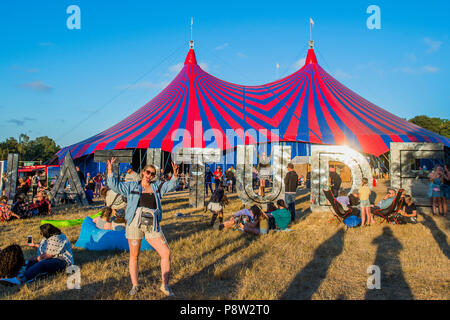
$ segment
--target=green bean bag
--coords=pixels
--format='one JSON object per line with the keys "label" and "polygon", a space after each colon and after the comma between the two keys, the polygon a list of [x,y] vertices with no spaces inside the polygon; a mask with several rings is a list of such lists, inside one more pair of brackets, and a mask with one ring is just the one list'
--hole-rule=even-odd
{"label": "green bean bag", "polygon": [[[69,227],[80,225],[82,224],[85,218],[79,218],[81,219],[63,220],[41,220],[41,225],[46,224],[51,224],[56,227],[60,228]],[[101,216],[101,211],[97,213],[91,216],[88,216],[92,218],[92,219],[96,217]]]}

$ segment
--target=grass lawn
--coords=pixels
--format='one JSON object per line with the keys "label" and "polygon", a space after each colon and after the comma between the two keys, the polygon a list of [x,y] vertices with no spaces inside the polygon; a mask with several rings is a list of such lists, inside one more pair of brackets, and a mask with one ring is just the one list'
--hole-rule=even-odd
{"label": "grass lawn", "polygon": [[[211,229],[208,225],[211,215],[203,210],[188,207],[187,193],[168,195],[163,201],[164,213],[162,227],[172,252],[172,266],[171,283],[176,296],[169,299],[439,299],[450,300],[450,249],[448,240],[450,224],[448,219],[420,213],[418,225],[390,225],[386,223],[368,227],[348,229],[334,221],[330,224],[331,213],[312,213],[309,209],[309,193],[300,190],[297,197],[297,222],[292,225],[290,232],[271,232],[267,235],[253,236],[232,230],[220,231]],[[128,271],[128,252],[95,252],[73,248],[75,262],[81,269],[81,290],[67,290],[67,277],[64,273],[19,287],[12,288],[0,286],[0,299],[129,299],[127,294],[131,287]],[[0,224],[0,248],[14,243],[22,245],[26,258],[35,254],[25,244],[27,235],[33,235],[35,242],[40,241],[39,228],[41,217]],[[158,289],[161,281],[159,256],[153,251],[140,253],[140,283],[144,290],[134,299],[166,299]],[[98,210],[89,210],[73,206],[55,208],[54,219],[71,219],[93,214]],[[368,290],[366,284],[368,277],[367,268],[372,265],[379,265],[381,272],[381,290]],[[225,208],[225,219],[240,209],[241,201],[232,193],[230,205]],[[61,229],[74,245],[80,232],[80,226]],[[178,212],[189,215],[181,218],[175,217]]]}

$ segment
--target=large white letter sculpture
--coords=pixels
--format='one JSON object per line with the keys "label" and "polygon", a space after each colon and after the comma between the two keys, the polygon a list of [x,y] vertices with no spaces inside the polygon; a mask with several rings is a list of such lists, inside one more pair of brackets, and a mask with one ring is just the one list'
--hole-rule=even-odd
{"label": "large white letter sculpture", "polygon": [[[372,175],[370,166],[367,160],[358,152],[346,146],[337,146],[311,145],[311,156],[310,160],[311,166],[311,210],[320,212],[325,211],[329,211],[326,199],[322,191],[329,188],[328,180],[329,176],[329,161],[335,161],[340,162],[351,168],[352,184],[351,190],[360,188],[363,176],[371,182],[372,180]],[[371,183],[369,183],[369,187],[372,187]]]}
{"label": "large white letter sculpture", "polygon": [[273,184],[272,191],[264,196],[259,195],[253,190],[252,179],[252,171],[254,155],[254,145],[239,145],[237,148],[237,168],[236,173],[237,189],[238,195],[243,203],[243,204],[247,206],[253,203],[264,204],[280,199],[284,199],[284,178],[287,172],[287,166],[291,159],[291,146],[283,146],[277,145],[273,146],[271,153],[273,156],[273,163],[271,167],[273,175]]}
{"label": "large white letter sculpture", "polygon": [[210,162],[219,162],[221,154],[219,148],[181,148],[175,153],[173,158],[175,163],[180,163],[182,162],[190,164],[189,198],[189,205],[196,208],[200,208],[204,207],[205,197],[205,163]]}
{"label": "large white letter sculpture", "polygon": [[413,197],[416,205],[426,207],[430,207],[430,202],[428,194],[429,188],[429,182],[428,175],[433,168],[419,168],[420,164],[416,162],[420,159],[428,159],[439,160],[440,164],[445,162],[445,152],[443,143],[405,143],[391,142],[390,147],[390,164],[391,186],[396,189],[400,188],[405,189],[406,193]]}

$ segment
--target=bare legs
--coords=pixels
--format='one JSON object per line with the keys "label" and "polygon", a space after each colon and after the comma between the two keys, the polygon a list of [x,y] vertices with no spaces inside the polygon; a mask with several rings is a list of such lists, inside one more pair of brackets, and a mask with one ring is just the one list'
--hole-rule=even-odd
{"label": "bare legs", "polygon": [[265,179],[260,179],[259,195],[264,196],[265,188]]}
{"label": "bare legs", "polygon": [[[164,285],[168,285],[170,276],[170,250],[164,237],[158,237],[160,238],[147,239],[147,241],[155,250],[160,256],[161,260],[161,266],[162,282]],[[130,251],[129,264],[129,271],[131,280],[133,287],[138,285],[138,264],[140,249],[141,244],[142,240],[134,240],[128,239]]]}
{"label": "bare legs", "polygon": [[[442,198],[438,197],[432,197],[432,211],[433,215],[437,215],[436,208],[437,207],[439,211],[439,214],[444,214],[443,205],[443,203]],[[446,214],[446,211],[445,212]]]}
{"label": "bare legs", "polygon": [[372,214],[371,211],[370,207],[361,207],[361,226],[374,224],[376,223]]}
{"label": "bare legs", "polygon": [[140,248],[142,240],[135,240],[129,239],[128,241],[130,250],[129,261],[129,271],[131,280],[133,287],[134,287],[138,285],[138,262],[140,250]]}

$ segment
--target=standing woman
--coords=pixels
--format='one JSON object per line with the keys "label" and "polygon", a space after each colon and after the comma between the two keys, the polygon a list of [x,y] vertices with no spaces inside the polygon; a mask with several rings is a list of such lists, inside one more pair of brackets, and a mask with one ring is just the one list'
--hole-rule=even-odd
{"label": "standing woman", "polygon": [[112,157],[111,161],[107,161],[107,184],[111,189],[127,198],[127,204],[125,216],[126,224],[126,237],[128,240],[130,250],[129,267],[130,276],[133,286],[129,294],[134,295],[139,291],[138,280],[138,261],[142,239],[145,238],[161,257],[161,262],[162,284],[160,289],[165,295],[170,296],[174,295],[169,285],[170,269],[170,250],[160,225],[162,217],[161,197],[166,193],[176,188],[178,181],[178,167],[172,163],[173,173],[172,179],[166,182],[156,179],[156,168],[152,165],[145,166],[140,175],[142,181],[119,182],[112,173],[112,166],[116,159]]}
{"label": "standing woman", "polygon": [[431,199],[432,205],[432,211],[433,215],[436,215],[436,206],[437,206],[440,214],[443,215],[443,205],[441,195],[441,187],[443,180],[443,171],[441,166],[436,166],[434,170],[430,173],[429,177],[430,181],[430,186],[429,195]]}
{"label": "standing woman", "polygon": [[369,225],[376,222],[375,221],[371,213],[369,197],[371,193],[370,189],[368,186],[368,179],[366,178],[362,178],[362,185],[359,191],[360,206],[361,212],[361,226],[368,225]]}
{"label": "standing woman", "polygon": [[441,194],[443,205],[443,216],[447,217],[448,205],[448,199],[450,199],[450,171],[447,164],[444,166],[443,183],[441,186]]}

